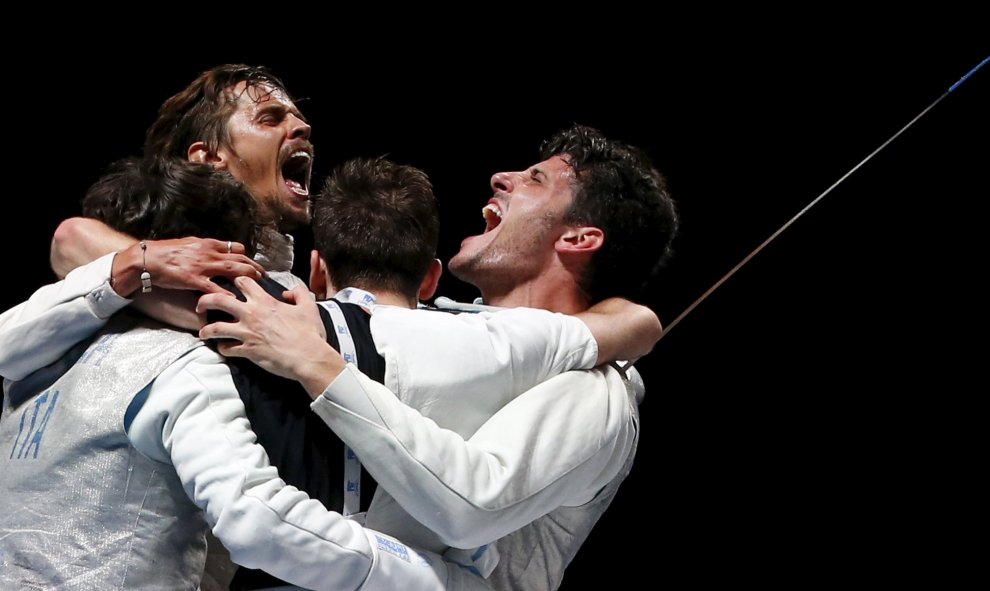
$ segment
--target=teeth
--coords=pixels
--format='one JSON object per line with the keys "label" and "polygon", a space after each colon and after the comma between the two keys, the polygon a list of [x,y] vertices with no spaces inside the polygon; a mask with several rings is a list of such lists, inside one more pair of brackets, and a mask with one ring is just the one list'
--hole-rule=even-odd
{"label": "teeth", "polygon": [[308,152],[302,151],[296,151],[290,155],[290,158],[295,158],[300,157],[305,158],[308,160],[312,158],[310,154]]}
{"label": "teeth", "polygon": [[482,208],[483,216],[486,223],[485,232],[491,231],[501,223],[502,213],[498,206],[492,203],[491,203]]}

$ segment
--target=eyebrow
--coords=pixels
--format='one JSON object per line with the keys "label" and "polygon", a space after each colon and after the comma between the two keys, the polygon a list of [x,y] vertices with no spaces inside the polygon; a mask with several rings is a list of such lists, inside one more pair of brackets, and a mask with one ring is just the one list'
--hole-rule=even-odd
{"label": "eyebrow", "polygon": [[273,102],[260,107],[257,112],[257,116],[261,116],[270,113],[278,113],[283,117],[291,113],[292,114],[304,122],[309,123],[297,107],[291,107],[279,102]]}
{"label": "eyebrow", "polygon": [[273,113],[288,113],[290,109],[283,104],[277,102],[269,102],[260,106],[257,111],[258,115]]}

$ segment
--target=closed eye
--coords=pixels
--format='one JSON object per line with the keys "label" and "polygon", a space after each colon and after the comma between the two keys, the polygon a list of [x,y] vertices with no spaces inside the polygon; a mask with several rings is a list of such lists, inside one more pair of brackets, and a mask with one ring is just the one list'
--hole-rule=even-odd
{"label": "closed eye", "polygon": [[258,122],[267,125],[277,125],[285,119],[288,110],[283,107],[275,105],[270,107],[266,107],[260,110],[257,117]]}

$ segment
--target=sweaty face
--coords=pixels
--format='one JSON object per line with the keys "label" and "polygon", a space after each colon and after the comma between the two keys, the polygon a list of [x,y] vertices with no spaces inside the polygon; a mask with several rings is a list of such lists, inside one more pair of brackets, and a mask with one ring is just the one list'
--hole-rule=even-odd
{"label": "sweaty face", "polygon": [[555,255],[554,244],[564,230],[563,217],[573,200],[574,171],[563,157],[554,156],[523,171],[498,173],[492,177],[491,184],[494,194],[482,211],[486,224],[484,233],[466,238],[461,244],[460,251],[450,260],[449,267],[454,275],[486,291],[517,285],[534,278],[547,269]]}
{"label": "sweaty face", "polygon": [[226,124],[229,141],[218,149],[219,167],[225,168],[246,186],[265,211],[273,215],[281,231],[290,231],[298,226],[308,224],[310,219],[309,189],[313,152],[309,139],[311,130],[294,104],[280,91],[264,85],[248,87],[242,82],[235,87],[234,92],[238,105]]}

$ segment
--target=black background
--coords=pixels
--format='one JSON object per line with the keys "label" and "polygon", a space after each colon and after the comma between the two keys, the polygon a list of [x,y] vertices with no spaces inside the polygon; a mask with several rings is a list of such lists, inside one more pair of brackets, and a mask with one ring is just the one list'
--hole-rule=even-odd
{"label": "black background", "polygon": [[[642,437],[634,471],[568,572],[563,589],[592,588],[589,579],[602,574],[624,587],[634,571],[653,581],[684,581],[690,587],[730,581],[775,582],[863,580],[931,572],[931,558],[952,543],[948,525],[964,520],[968,467],[960,456],[975,435],[962,425],[982,380],[985,348],[961,344],[983,336],[974,304],[984,252],[978,212],[987,195],[989,67],[985,67],[830,194],[678,325],[639,366],[648,386],[642,410]],[[316,187],[333,165],[349,157],[384,155],[425,169],[434,182],[442,217],[441,259],[450,259],[461,239],[484,228],[480,209],[490,196],[488,180],[495,171],[521,169],[535,162],[539,140],[574,122],[596,126],[608,135],[645,148],[668,178],[683,219],[676,253],[650,303],[667,323],[794,214],[900,129],[990,53],[986,40],[951,42],[909,33],[883,42],[838,34],[743,34],[655,43],[638,31],[590,46],[587,37],[508,43],[498,30],[441,41],[435,51],[414,34],[386,47],[372,33],[356,44],[331,41],[304,49],[274,39],[245,52],[233,43],[184,41],[158,55],[146,55],[139,42],[104,50],[83,41],[54,61],[37,58],[16,62],[7,94],[8,203],[4,205],[3,249],[13,266],[0,301],[3,310],[53,278],[47,264],[48,240],[60,219],[78,213],[78,200],[109,161],[136,153],[159,104],[209,66],[234,61],[268,66],[283,79],[314,127]],[[474,297],[474,290],[446,276],[440,292],[461,299]],[[485,57],[490,45],[503,57]]]}

